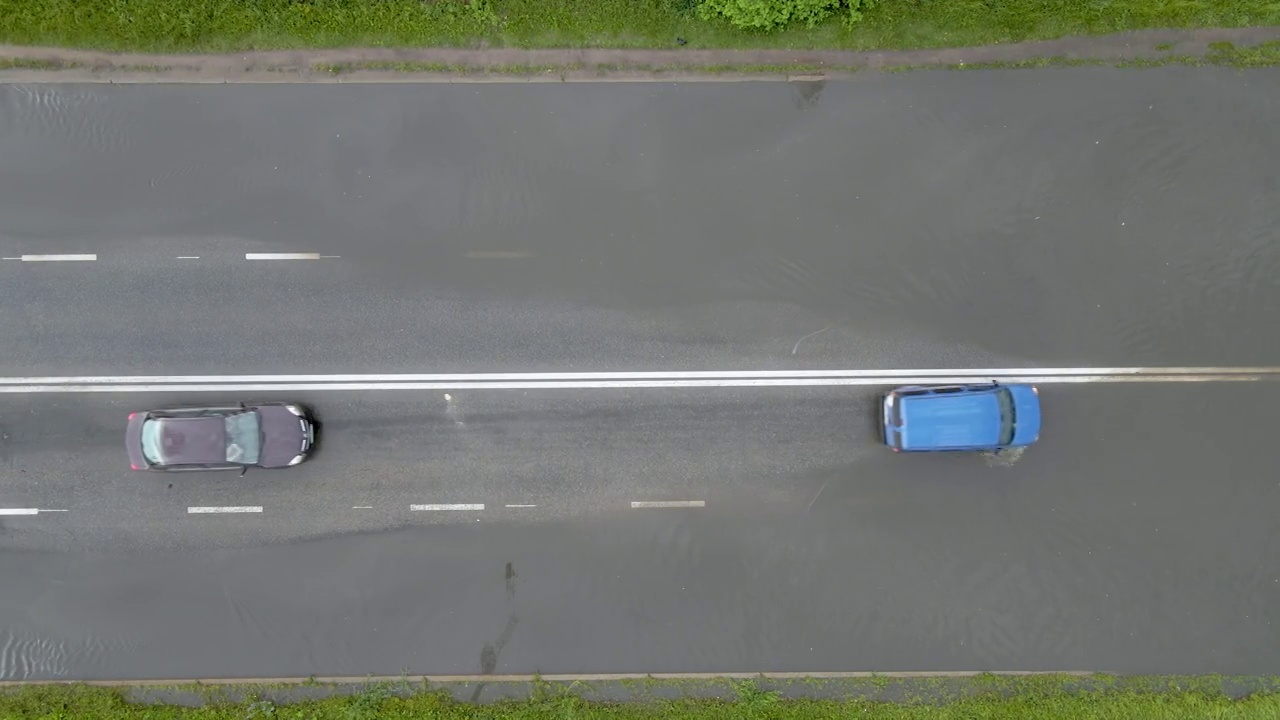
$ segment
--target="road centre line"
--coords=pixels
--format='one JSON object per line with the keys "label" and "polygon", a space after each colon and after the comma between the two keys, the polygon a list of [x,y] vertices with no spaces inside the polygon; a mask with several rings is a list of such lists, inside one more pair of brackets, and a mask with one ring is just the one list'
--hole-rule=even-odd
{"label": "road centre line", "polygon": [[129,385],[125,384],[73,384],[17,385],[0,383],[0,394],[69,393],[148,393],[267,392],[365,391],[385,390],[394,391],[427,390],[445,391],[480,390],[555,390],[680,388],[815,387],[840,387],[933,384],[941,385],[980,382],[1028,383],[1037,385],[1054,384],[1112,383],[1233,382],[1280,380],[1280,375],[1248,375],[1225,374],[1213,375],[1123,376],[1094,375],[1090,376],[955,376],[820,378],[604,381],[422,382],[310,383],[172,384]]}
{"label": "road centre line", "polygon": [[699,500],[693,501],[634,501],[629,504],[632,509],[649,508],[698,508],[705,507],[705,501]]}
{"label": "road centre line", "polygon": [[5,260],[20,260],[24,262],[48,262],[71,261],[76,262],[95,261],[98,259],[96,254],[34,254],[32,255],[22,255],[18,257],[6,257]]}
{"label": "road centre line", "polygon": [[425,511],[480,511],[485,509],[485,504],[414,504],[410,506],[410,510],[414,512]]}
{"label": "road centre line", "polygon": [[188,514],[211,514],[234,513],[263,513],[263,506],[224,506],[222,507],[188,507]]}
{"label": "road centre line", "polygon": [[1244,367],[1135,367],[936,369],[882,369],[701,371],[453,373],[363,374],[227,375],[43,376],[0,377],[0,385],[105,384],[233,384],[256,383],[286,384],[309,383],[502,382],[673,380],[732,379],[873,378],[895,378],[903,380],[941,376],[986,379],[994,377],[1069,377],[1222,376],[1280,376],[1280,366],[1248,366]]}

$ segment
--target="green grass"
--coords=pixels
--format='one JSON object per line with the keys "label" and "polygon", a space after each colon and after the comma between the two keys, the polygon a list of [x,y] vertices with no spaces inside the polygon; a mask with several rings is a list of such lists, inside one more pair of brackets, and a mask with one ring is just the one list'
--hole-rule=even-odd
{"label": "green grass", "polygon": [[773,33],[738,31],[723,22],[698,20],[692,0],[0,0],[0,42],[126,51],[178,52],[371,46],[466,46],[668,48],[681,38],[692,48],[785,48],[896,49],[978,45],[1157,27],[1231,27],[1280,24],[1280,0],[881,0],[851,29],[838,16],[812,30],[800,27]]}
{"label": "green grass", "polygon": [[211,693],[196,706],[130,703],[122,690],[74,685],[32,686],[0,693],[0,718],[7,720],[289,720],[572,720],[831,720],[856,717],[866,720],[1087,720],[1142,718],[1169,720],[1274,720],[1280,716],[1280,695],[1261,689],[1236,700],[1208,683],[1181,688],[1176,683],[1144,687],[1130,683],[1097,683],[1093,691],[1081,692],[1065,681],[1038,679],[1020,680],[972,678],[967,694],[950,699],[907,697],[897,702],[876,701],[863,696],[828,699],[789,700],[751,683],[739,683],[727,699],[692,699],[614,703],[592,702],[564,692],[535,692],[531,699],[479,705],[456,702],[441,692],[408,692],[406,687],[375,685],[355,694],[293,703],[264,699],[265,694],[235,702],[219,700],[219,693]]}
{"label": "green grass", "polygon": [[[1164,56],[1153,58],[1122,60],[1110,60],[1056,57],[1040,57],[1017,61],[949,65],[947,69],[960,70],[1007,69],[1030,69],[1056,67],[1100,66],[1107,67],[1160,67],[1174,65],[1203,66],[1213,65],[1239,68],[1270,67],[1280,66],[1280,41],[1269,41],[1254,46],[1238,47],[1228,42],[1212,43],[1208,53],[1203,56]],[[906,66],[888,69],[894,71],[918,70],[926,68]]]}

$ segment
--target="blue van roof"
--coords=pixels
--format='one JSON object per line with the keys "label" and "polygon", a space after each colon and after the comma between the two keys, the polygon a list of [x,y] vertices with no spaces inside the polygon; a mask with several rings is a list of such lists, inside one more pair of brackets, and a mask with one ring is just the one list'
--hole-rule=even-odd
{"label": "blue van roof", "polygon": [[907,396],[900,398],[901,430],[902,446],[903,450],[945,448],[993,447],[999,443],[1001,425],[999,404],[994,387],[990,392],[977,391]]}

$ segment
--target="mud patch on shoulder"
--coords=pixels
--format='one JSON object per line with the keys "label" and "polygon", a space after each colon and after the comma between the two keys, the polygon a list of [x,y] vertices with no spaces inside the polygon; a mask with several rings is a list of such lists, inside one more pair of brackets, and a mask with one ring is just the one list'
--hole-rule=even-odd
{"label": "mud patch on shoulder", "polygon": [[1012,467],[1021,457],[1025,451],[1026,447],[1017,447],[998,452],[991,451],[981,453],[989,467]]}

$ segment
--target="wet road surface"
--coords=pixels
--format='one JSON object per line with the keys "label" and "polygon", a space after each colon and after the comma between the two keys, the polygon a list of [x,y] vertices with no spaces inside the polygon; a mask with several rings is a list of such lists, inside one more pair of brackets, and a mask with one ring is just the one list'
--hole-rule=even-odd
{"label": "wet road surface", "polygon": [[[131,374],[1278,364],[1279,269],[1279,73],[1175,68],[1143,71],[1096,69],[870,76],[842,84],[269,87],[0,87],[0,251],[0,352],[0,375]],[[265,477],[139,477],[125,471],[120,435],[129,410],[193,400],[161,395],[0,397],[0,507],[59,511],[0,518],[0,678],[147,677],[483,672],[1017,669],[1272,673],[1280,662],[1273,612],[1280,590],[1277,462],[1268,449],[1277,385],[1267,384],[1054,387],[1045,391],[1045,439],[1020,457],[900,458],[874,446],[871,389],[415,394],[348,393],[306,397],[326,424],[319,456],[297,470]],[[631,508],[631,502],[703,500],[702,508]],[[335,257],[252,261],[245,254],[293,252]],[[252,513],[190,513],[198,507],[261,508]],[[49,254],[92,254],[93,260],[50,261]],[[412,510],[456,503],[485,509]]]}
{"label": "wet road surface", "polygon": [[[1280,599],[1274,507],[1280,500],[1280,460],[1265,452],[1279,385],[1047,387],[1045,440],[1020,456],[905,457],[873,445],[870,393],[770,392],[615,394],[478,393],[457,425],[417,398],[341,397],[325,420],[334,442],[296,472],[141,477],[120,468],[117,423],[129,401],[81,398],[9,432],[7,500],[66,512],[2,518],[6,587],[0,595],[4,677],[141,677],[494,672],[477,659],[512,624],[497,670],[503,672],[998,669],[1097,669],[1130,672],[1254,672],[1280,662],[1272,609]],[[632,501],[702,500],[702,508],[631,508]],[[261,507],[256,514],[189,514],[188,507]],[[484,510],[412,511],[413,505],[483,504]],[[22,401],[3,403],[5,417],[24,416]],[[520,579],[514,591],[503,581],[509,565]]]}
{"label": "wet road surface", "polygon": [[[92,263],[4,263],[7,312],[0,316],[0,337],[23,336],[0,355],[0,371],[18,375],[37,363],[53,374],[119,371],[347,371],[359,361],[369,370],[564,367],[605,370],[853,360],[877,365],[1042,364],[1071,365],[1247,365],[1272,363],[1280,354],[1280,337],[1240,330],[1268,326],[1280,311],[1280,253],[1275,250],[1280,73],[1199,68],[1141,70],[1084,69],[876,75],[840,83],[389,86],[12,86],[0,88],[0,233],[5,255],[95,253]],[[331,262],[245,261],[248,252],[304,252],[340,256]]]}

